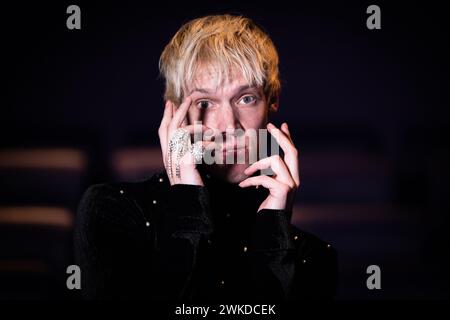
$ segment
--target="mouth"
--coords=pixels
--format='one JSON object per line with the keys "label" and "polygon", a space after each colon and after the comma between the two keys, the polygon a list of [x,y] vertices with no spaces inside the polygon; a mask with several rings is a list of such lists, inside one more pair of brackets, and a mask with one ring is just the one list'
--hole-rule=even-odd
{"label": "mouth", "polygon": [[233,146],[226,147],[222,149],[222,153],[225,154],[236,153],[244,151],[247,148],[244,146],[235,146],[237,145]]}
{"label": "mouth", "polygon": [[233,137],[228,137],[227,140],[222,143],[219,150],[224,155],[234,154],[242,152],[247,149],[247,144],[245,140],[238,137],[231,136]]}

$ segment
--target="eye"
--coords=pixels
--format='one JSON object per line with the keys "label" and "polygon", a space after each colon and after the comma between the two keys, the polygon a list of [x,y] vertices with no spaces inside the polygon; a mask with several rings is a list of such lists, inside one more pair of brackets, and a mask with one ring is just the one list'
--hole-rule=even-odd
{"label": "eye", "polygon": [[251,95],[249,95],[242,97],[238,102],[238,104],[242,104],[247,105],[255,102],[256,101],[256,97]]}
{"label": "eye", "polygon": [[201,100],[203,101],[199,101],[197,104],[197,106],[201,109],[206,109],[210,106],[210,102],[206,100]]}

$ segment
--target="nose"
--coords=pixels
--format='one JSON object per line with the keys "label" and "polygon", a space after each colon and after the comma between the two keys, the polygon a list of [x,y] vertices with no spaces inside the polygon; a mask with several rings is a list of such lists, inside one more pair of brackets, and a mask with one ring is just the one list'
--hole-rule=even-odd
{"label": "nose", "polygon": [[225,133],[227,130],[232,131],[236,130],[236,129],[240,128],[240,125],[239,120],[235,111],[232,106],[228,104],[222,106],[221,111],[219,118],[219,124],[218,128],[221,132]]}
{"label": "nose", "polygon": [[243,131],[237,112],[230,104],[221,106],[221,111],[218,122],[219,124],[218,128],[221,134],[222,142],[225,145],[232,146],[236,144],[240,144],[242,140],[243,135],[242,131]]}

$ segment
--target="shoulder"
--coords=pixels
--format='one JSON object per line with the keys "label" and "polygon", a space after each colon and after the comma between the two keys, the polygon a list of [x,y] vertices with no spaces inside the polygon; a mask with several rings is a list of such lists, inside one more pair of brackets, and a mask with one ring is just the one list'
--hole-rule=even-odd
{"label": "shoulder", "polygon": [[89,186],[83,195],[81,202],[86,201],[90,202],[95,201],[100,201],[106,199],[120,201],[120,200],[133,199],[139,201],[144,201],[149,198],[149,196],[158,194],[169,186],[166,174],[162,173],[155,173],[152,177],[132,182],[113,182],[96,184]]}
{"label": "shoulder", "polygon": [[155,205],[164,194],[168,186],[168,182],[164,173],[158,173],[149,178],[133,182],[124,182],[102,183],[92,185],[87,188],[82,197],[79,203],[77,213],[77,220],[81,223],[96,221],[100,221],[123,223],[127,220],[131,223],[151,220]]}

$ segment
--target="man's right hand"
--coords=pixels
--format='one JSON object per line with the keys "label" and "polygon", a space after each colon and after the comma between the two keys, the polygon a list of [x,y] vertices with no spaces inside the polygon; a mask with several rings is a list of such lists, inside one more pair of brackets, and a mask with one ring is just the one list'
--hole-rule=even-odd
{"label": "man's right hand", "polygon": [[[187,112],[192,102],[191,97],[187,97],[178,108],[170,100],[166,101],[164,113],[158,132],[161,146],[162,156],[164,163],[171,185],[177,184],[204,185],[201,177],[196,167],[195,159],[191,152],[186,152],[181,158],[179,163],[180,173],[180,178],[175,174],[176,170],[176,164],[177,156],[174,151],[171,157],[172,161],[171,165],[173,174],[172,177],[168,169],[169,163],[169,143],[177,129],[182,128],[188,131],[190,135],[194,133],[194,125],[186,125],[186,118]],[[195,129],[201,128],[203,138],[203,132],[209,128],[203,125],[195,125]],[[204,147],[208,146],[212,142],[199,141]]]}

